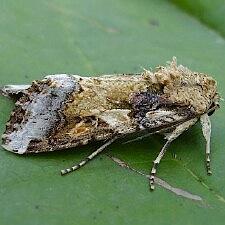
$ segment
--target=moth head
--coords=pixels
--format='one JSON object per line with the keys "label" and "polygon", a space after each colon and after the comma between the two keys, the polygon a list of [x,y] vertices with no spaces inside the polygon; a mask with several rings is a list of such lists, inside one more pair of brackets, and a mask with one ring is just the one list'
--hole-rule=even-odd
{"label": "moth head", "polygon": [[[180,70],[187,71],[181,75],[181,79],[180,86],[177,90],[181,92],[185,90],[187,92],[188,102],[193,109],[199,114],[208,113],[211,115],[212,111],[215,111],[215,109],[219,108],[219,102],[220,98],[218,93],[217,90],[217,83],[212,77],[208,75],[203,73],[193,72],[187,69],[182,69],[185,67],[180,66]],[[183,88],[186,84],[183,83],[187,80],[188,80],[187,85],[188,83],[187,88]]]}
{"label": "moth head", "polygon": [[219,102],[220,98],[217,91],[217,85],[215,80],[211,77],[203,73],[193,72],[187,68],[181,65],[178,65],[175,56],[172,61],[168,65],[164,67],[157,67],[155,72],[151,74],[151,81],[154,81],[154,83],[158,84],[158,87],[161,91],[163,96],[170,101],[177,105],[185,106],[190,109],[194,112],[199,115],[206,113],[219,106]]}

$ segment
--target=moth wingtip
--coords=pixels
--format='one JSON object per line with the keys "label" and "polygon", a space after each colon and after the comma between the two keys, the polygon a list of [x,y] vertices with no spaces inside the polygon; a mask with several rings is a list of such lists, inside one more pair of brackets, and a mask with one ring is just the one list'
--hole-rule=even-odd
{"label": "moth wingtip", "polygon": [[25,150],[23,149],[24,150],[18,149],[20,150],[12,148],[10,145],[6,144],[1,144],[2,148],[3,148],[8,151],[18,154],[22,154],[26,153],[26,148]]}
{"label": "moth wingtip", "polygon": [[2,148],[3,148],[8,151],[12,152],[16,151],[12,149],[9,145],[5,144],[1,144]]}
{"label": "moth wingtip", "polygon": [[5,90],[5,86],[0,86],[0,96],[6,96],[7,98],[8,94]]}

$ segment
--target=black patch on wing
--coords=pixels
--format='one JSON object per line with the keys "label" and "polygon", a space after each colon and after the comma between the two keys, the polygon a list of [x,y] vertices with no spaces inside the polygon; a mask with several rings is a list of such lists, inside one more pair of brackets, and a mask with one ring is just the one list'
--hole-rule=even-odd
{"label": "black patch on wing", "polygon": [[150,92],[141,92],[133,95],[130,102],[132,106],[132,115],[135,119],[137,124],[138,124],[140,129],[158,130],[173,126],[184,122],[197,116],[196,114],[188,108],[184,106],[178,105],[180,104],[175,104],[165,98],[161,95]]}

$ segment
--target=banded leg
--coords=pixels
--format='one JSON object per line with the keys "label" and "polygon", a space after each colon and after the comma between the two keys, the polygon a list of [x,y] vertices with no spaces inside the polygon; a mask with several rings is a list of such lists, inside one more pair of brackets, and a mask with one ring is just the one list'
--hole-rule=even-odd
{"label": "banded leg", "polygon": [[154,187],[155,178],[156,170],[157,166],[160,162],[166,152],[167,149],[172,141],[168,140],[167,141],[161,150],[157,157],[153,162],[153,167],[152,167],[149,181],[150,183],[150,190],[154,190],[155,186]]}
{"label": "banded leg", "polygon": [[90,155],[79,163],[75,165],[70,168],[69,168],[62,170],[61,171],[61,175],[64,175],[74,171],[78,169],[83,166],[92,159],[100,153],[108,146],[112,143],[117,139],[119,138],[117,136],[108,141],[100,147]]}
{"label": "banded leg", "polygon": [[206,166],[207,174],[210,175],[212,174],[210,164],[210,145],[211,129],[211,124],[208,114],[205,114],[201,116],[200,119],[201,122],[203,135],[206,141]]}
{"label": "banded leg", "polygon": [[155,177],[157,166],[160,162],[167,150],[172,141],[173,141],[179,136],[186,130],[196,123],[198,119],[199,118],[194,118],[179,125],[170,133],[166,135],[167,142],[165,144],[161,150],[157,157],[153,162],[153,166],[150,173],[150,177],[149,182],[150,186],[150,190],[154,190],[155,187],[154,184]]}

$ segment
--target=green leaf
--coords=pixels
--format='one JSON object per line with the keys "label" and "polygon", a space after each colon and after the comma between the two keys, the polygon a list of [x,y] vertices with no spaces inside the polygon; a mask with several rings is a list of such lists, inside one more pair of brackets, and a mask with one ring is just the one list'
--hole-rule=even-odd
{"label": "green leaf", "polygon": [[[213,6],[218,5],[221,1],[217,0],[212,4],[207,4],[202,1],[202,5],[208,6],[204,10],[204,24],[199,20],[199,16],[188,9],[189,15],[169,1],[157,0],[111,0],[81,1],[65,0],[41,1],[27,0],[19,1],[3,0],[0,3],[1,12],[0,17],[0,66],[1,70],[0,85],[9,84],[28,84],[35,79],[41,79],[45,75],[59,73],[68,73],[86,75],[139,72],[144,68],[153,68],[159,64],[164,64],[174,56],[178,57],[178,62],[193,70],[211,74],[217,80],[221,96],[225,96],[225,79],[224,75],[225,41],[223,33],[225,29],[224,16],[214,20],[210,15],[217,15]],[[171,185],[201,197],[203,201],[195,201],[177,195],[161,187],[157,186],[153,193],[149,192],[148,182],[146,178],[118,165],[103,154],[91,162],[81,170],[64,177],[59,176],[59,171],[79,161],[98,147],[99,143],[66,151],[34,155],[20,156],[0,149],[0,224],[34,225],[45,224],[130,224],[223,224],[225,217],[225,168],[224,164],[225,158],[224,149],[225,143],[224,102],[221,107],[212,117],[212,158],[213,176],[207,176],[204,165],[204,154],[205,144],[199,125],[194,126],[171,145],[170,149],[158,169],[158,176]],[[107,149],[110,154],[126,162],[131,166],[147,174],[164,141],[161,136],[153,136],[131,143],[116,142]],[[3,134],[13,104],[8,99],[0,97],[0,129]],[[224,5],[221,3],[220,14],[224,15]],[[213,19],[213,30],[207,26]]]}
{"label": "green leaf", "polygon": [[194,16],[207,26],[208,26],[213,29],[224,37],[225,37],[225,21],[224,17],[225,7],[225,1],[223,0],[218,0],[214,1],[208,0],[172,0],[172,1],[187,12]]}

